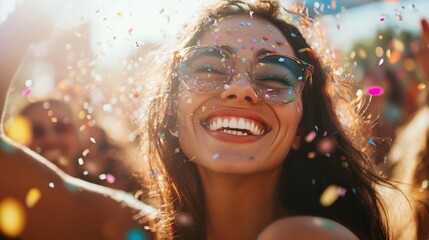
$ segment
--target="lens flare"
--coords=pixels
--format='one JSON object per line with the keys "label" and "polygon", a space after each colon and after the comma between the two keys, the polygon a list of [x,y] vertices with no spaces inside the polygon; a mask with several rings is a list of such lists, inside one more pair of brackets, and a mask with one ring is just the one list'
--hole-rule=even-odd
{"label": "lens flare", "polygon": [[0,231],[5,235],[9,237],[15,237],[19,236],[25,227],[26,217],[24,208],[21,203],[14,199],[10,198],[5,198],[0,204]]}

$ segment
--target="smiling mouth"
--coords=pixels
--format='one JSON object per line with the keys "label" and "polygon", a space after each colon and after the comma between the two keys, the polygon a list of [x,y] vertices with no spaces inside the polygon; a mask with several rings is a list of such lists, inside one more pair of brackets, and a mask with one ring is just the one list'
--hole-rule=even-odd
{"label": "smiling mouth", "polygon": [[204,124],[209,131],[213,132],[217,132],[230,135],[241,136],[260,136],[267,133],[269,131],[267,127],[262,123],[253,119],[250,119],[241,117],[219,116],[215,116],[217,117],[212,117],[207,120]]}

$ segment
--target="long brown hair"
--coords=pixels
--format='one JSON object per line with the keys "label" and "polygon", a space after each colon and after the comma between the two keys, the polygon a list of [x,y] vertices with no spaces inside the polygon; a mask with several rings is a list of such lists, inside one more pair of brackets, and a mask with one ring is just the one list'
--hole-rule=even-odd
{"label": "long brown hair", "polygon": [[[385,212],[374,185],[385,181],[375,174],[366,152],[370,147],[365,136],[365,125],[355,116],[353,120],[357,123],[347,129],[339,122],[333,101],[339,100],[328,93],[328,75],[313,51],[300,51],[304,49],[311,49],[298,29],[280,18],[281,8],[276,1],[262,0],[252,4],[239,1],[228,1],[224,0],[209,7],[207,12],[202,12],[201,16],[183,32],[171,46],[176,50],[189,46],[196,45],[199,37],[207,29],[220,19],[226,16],[251,13],[270,22],[280,30],[294,50],[296,57],[313,65],[315,69],[311,83],[306,86],[302,92],[303,108],[303,116],[298,130],[302,140],[300,149],[290,152],[283,162],[282,174],[278,187],[281,204],[288,216],[295,215],[310,215],[326,217],[335,220],[347,227],[362,239],[389,239]],[[170,238],[175,235],[179,239],[206,239],[206,228],[205,203],[202,184],[195,164],[180,151],[178,139],[175,135],[176,121],[175,111],[177,107],[176,94],[180,85],[176,78],[172,51],[166,47],[166,54],[155,56],[157,72],[150,72],[144,80],[148,85],[147,91],[152,95],[152,99],[147,107],[142,127],[143,162],[147,163],[143,178],[149,194],[162,212],[157,230],[159,238]],[[346,191],[335,203],[328,207],[323,207],[319,201],[321,193],[330,185],[339,186]],[[335,144],[334,150],[327,153],[318,152],[318,141],[327,140]],[[315,140],[310,142],[305,141],[305,135],[314,131],[317,136]],[[176,220],[177,215],[190,217],[192,224]],[[308,153],[316,153],[311,158]],[[161,75],[160,68],[164,71]]]}

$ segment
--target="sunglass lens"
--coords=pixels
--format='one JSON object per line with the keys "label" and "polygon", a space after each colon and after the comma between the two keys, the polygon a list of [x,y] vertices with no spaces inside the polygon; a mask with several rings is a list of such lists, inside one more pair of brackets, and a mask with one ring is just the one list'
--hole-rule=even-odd
{"label": "sunglass lens", "polygon": [[304,85],[306,76],[303,72],[300,64],[293,59],[282,56],[273,55],[265,57],[259,60],[254,69],[254,83],[257,90],[265,99],[275,102],[289,102],[295,100],[298,94],[301,92]]}
{"label": "sunglass lens", "polygon": [[227,55],[221,49],[213,48],[195,48],[184,55],[178,67],[178,74],[179,80],[183,82],[190,90],[201,93],[205,93],[223,87],[228,81],[231,71],[231,61]]}

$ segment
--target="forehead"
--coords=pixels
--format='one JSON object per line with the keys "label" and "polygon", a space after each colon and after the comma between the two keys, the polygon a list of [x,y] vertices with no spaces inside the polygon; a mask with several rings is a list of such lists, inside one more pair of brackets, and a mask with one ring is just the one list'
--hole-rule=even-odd
{"label": "forehead", "polygon": [[50,123],[51,116],[59,119],[68,118],[72,117],[68,111],[60,104],[54,102],[50,102],[49,104],[49,108],[45,109],[42,103],[37,103],[33,106],[26,112],[25,116],[32,121],[42,121],[40,122],[46,121]]}
{"label": "forehead", "polygon": [[293,50],[282,33],[277,27],[267,20],[254,16],[240,14],[242,15],[234,15],[226,17],[218,21],[218,24],[211,27],[203,33],[199,40],[202,45],[215,45],[220,44],[227,45],[238,50],[252,50],[256,51],[259,49],[264,48],[279,53],[291,55],[294,55]]}

